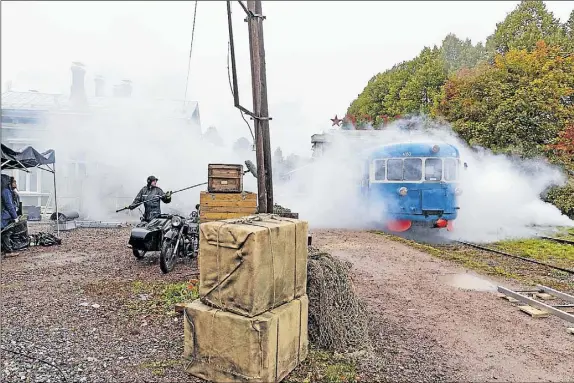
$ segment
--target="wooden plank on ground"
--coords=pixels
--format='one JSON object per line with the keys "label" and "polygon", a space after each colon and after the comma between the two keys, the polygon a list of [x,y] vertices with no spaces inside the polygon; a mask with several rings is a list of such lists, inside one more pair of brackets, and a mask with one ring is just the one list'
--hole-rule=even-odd
{"label": "wooden plank on ground", "polygon": [[543,300],[551,300],[556,299],[556,297],[550,294],[546,293],[536,293],[535,296]]}
{"label": "wooden plank on ground", "polygon": [[[497,291],[513,297],[517,299],[523,303],[547,312],[552,314],[564,320],[574,323],[574,315],[567,313],[566,312],[542,302],[527,297],[505,288],[501,286],[498,286]],[[554,293],[556,292],[548,290],[554,295],[559,296],[559,295]],[[559,292],[557,293],[564,294]]]}
{"label": "wooden plank on ground", "polygon": [[497,293],[498,297],[505,299],[512,303],[516,303],[519,302],[518,300],[512,297],[508,296],[507,295],[502,293]]}
{"label": "wooden plank on ground", "polygon": [[518,306],[519,309],[524,312],[528,314],[534,318],[542,318],[547,317],[550,315],[549,313],[527,305],[523,305],[525,306]]}

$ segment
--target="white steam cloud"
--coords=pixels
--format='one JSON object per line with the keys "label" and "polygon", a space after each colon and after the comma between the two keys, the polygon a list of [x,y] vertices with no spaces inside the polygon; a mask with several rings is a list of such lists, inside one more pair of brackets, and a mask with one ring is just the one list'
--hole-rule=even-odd
{"label": "white steam cloud", "polygon": [[[180,189],[207,181],[208,163],[227,163],[244,164],[245,160],[254,161],[255,153],[248,150],[241,153],[232,150],[233,140],[227,140],[221,145],[214,144],[202,136],[201,127],[184,119],[181,110],[183,103],[154,101],[146,102],[131,98],[111,98],[106,101],[106,106],[100,110],[92,108],[88,114],[74,113],[51,116],[45,135],[38,146],[55,149],[56,156],[59,210],[78,210],[84,219],[103,221],[130,221],[139,219],[139,211],[115,213],[116,209],[129,205],[140,189],[144,186],[149,175],[159,178],[158,184],[164,191]],[[162,204],[162,212],[175,211],[188,216],[199,201],[199,192],[208,189],[205,185],[173,195],[171,204]],[[85,177],[70,174],[75,171],[70,165],[69,160],[80,160],[85,162]],[[244,189],[256,192],[256,179],[248,174],[244,178]]]}
{"label": "white steam cloud", "polygon": [[[285,181],[276,180],[275,187],[275,202],[296,212],[314,228],[351,228],[362,229],[381,228],[385,214],[383,206],[369,206],[360,194],[365,154],[371,148],[381,145],[400,142],[432,141],[451,143],[459,148],[462,161],[468,163],[468,169],[461,172],[460,185],[464,192],[459,198],[460,208],[453,235],[459,239],[471,241],[489,241],[505,238],[530,236],[536,233],[536,226],[574,226],[574,222],[561,214],[557,208],[542,201],[539,196],[550,186],[564,184],[565,178],[560,170],[541,160],[517,160],[483,150],[471,149],[458,138],[448,126],[429,126],[428,120],[412,119],[393,124],[383,130],[341,131],[336,134],[329,150],[322,156],[306,162]],[[209,163],[230,163],[243,164],[245,160],[255,161],[254,152],[247,150],[240,153],[231,149],[237,137],[227,138],[222,145],[212,144],[202,133],[200,127],[181,118],[173,118],[182,112],[174,109],[174,103],[146,102],[131,98],[107,99],[107,107],[85,114],[79,113],[61,114],[51,118],[46,133],[37,147],[52,148],[56,151],[60,208],[78,210],[85,219],[108,221],[137,220],[139,213],[115,213],[116,209],[129,205],[150,174],[160,178],[158,185],[165,191],[174,190],[207,181],[207,167]],[[207,188],[204,186],[174,195],[172,204],[163,205],[162,210],[189,214],[199,200],[199,192]],[[85,162],[86,176],[75,182],[66,160],[79,159]],[[244,178],[244,189],[257,192],[256,180],[248,173]],[[411,124],[410,130],[399,129],[398,124]]]}
{"label": "white steam cloud", "polygon": [[[519,160],[477,149],[471,149],[447,126],[431,125],[428,121],[419,118],[399,121],[380,131],[335,131],[330,149],[312,163],[292,173],[290,180],[276,186],[276,201],[300,213],[301,217],[309,220],[311,227],[335,228],[379,228],[385,213],[380,206],[367,206],[360,192],[360,187],[364,155],[368,149],[381,145],[402,142],[444,142],[458,146],[462,162],[468,163],[468,170],[461,171],[460,186],[464,192],[459,198],[459,214],[455,224],[455,231],[447,235],[462,240],[483,242],[515,237],[527,237],[536,234],[537,230],[534,226],[574,226],[574,222],[560,212],[556,207],[541,200],[540,195],[550,186],[563,184],[566,178],[559,169],[541,160]],[[410,130],[399,129],[399,124],[410,124]]]}

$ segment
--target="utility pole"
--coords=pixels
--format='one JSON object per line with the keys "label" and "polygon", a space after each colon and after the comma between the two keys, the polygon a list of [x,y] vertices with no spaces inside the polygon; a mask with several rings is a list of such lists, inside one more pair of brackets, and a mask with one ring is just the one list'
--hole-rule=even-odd
{"label": "utility pole", "polygon": [[260,0],[247,0],[247,20],[248,24],[252,79],[253,105],[253,117],[255,128],[255,140],[258,180],[258,201],[260,213],[273,213],[273,194],[271,149],[270,145],[269,118],[267,94],[266,72],[265,55],[263,33],[263,23],[262,6]]}
{"label": "utility pole", "polygon": [[232,89],[235,107],[243,113],[248,114],[254,121],[258,187],[258,204],[260,213],[273,213],[273,196],[272,169],[269,124],[267,93],[265,56],[263,36],[263,22],[265,18],[262,14],[261,0],[247,0],[247,6],[240,0],[238,2],[248,17],[244,20],[248,22],[251,67],[253,100],[253,113],[240,105],[235,55],[231,11],[231,1],[227,0],[227,9],[232,77]]}

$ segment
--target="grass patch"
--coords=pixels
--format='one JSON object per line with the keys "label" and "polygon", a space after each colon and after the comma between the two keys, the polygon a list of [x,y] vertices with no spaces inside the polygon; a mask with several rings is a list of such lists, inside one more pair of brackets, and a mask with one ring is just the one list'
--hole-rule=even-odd
{"label": "grass patch", "polygon": [[183,365],[183,360],[162,360],[164,361],[145,362],[139,365],[140,368],[147,369],[151,370],[152,375],[157,376],[165,376],[166,369]]}
{"label": "grass patch", "polygon": [[504,241],[494,244],[495,247],[501,250],[514,254],[554,264],[557,266],[574,266],[574,246],[542,239],[527,239],[523,240]]}
{"label": "grass patch", "polygon": [[150,282],[134,281],[131,286],[132,292],[137,298],[128,304],[130,310],[137,312],[172,312],[176,303],[185,303],[194,301],[199,297],[198,284],[196,283],[179,282],[175,283],[159,282]]}
{"label": "grass patch", "polygon": [[574,240],[574,228],[562,227],[560,227],[558,232],[556,233],[555,233],[554,237],[564,239],[570,240]]}
{"label": "grass patch", "polygon": [[311,346],[307,357],[283,382],[296,383],[324,382],[331,383],[353,383],[359,381],[356,363],[340,355],[336,355],[330,352],[319,350]]}

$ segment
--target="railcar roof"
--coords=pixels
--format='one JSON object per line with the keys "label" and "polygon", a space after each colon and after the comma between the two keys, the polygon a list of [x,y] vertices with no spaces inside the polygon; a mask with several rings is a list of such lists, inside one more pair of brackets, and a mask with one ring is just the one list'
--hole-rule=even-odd
{"label": "railcar roof", "polygon": [[[372,149],[369,154],[369,159],[392,157],[459,157],[459,150],[453,145],[442,142],[420,142],[418,143],[401,143],[385,145]],[[438,153],[434,153],[432,149],[434,145],[438,145],[440,149]]]}

